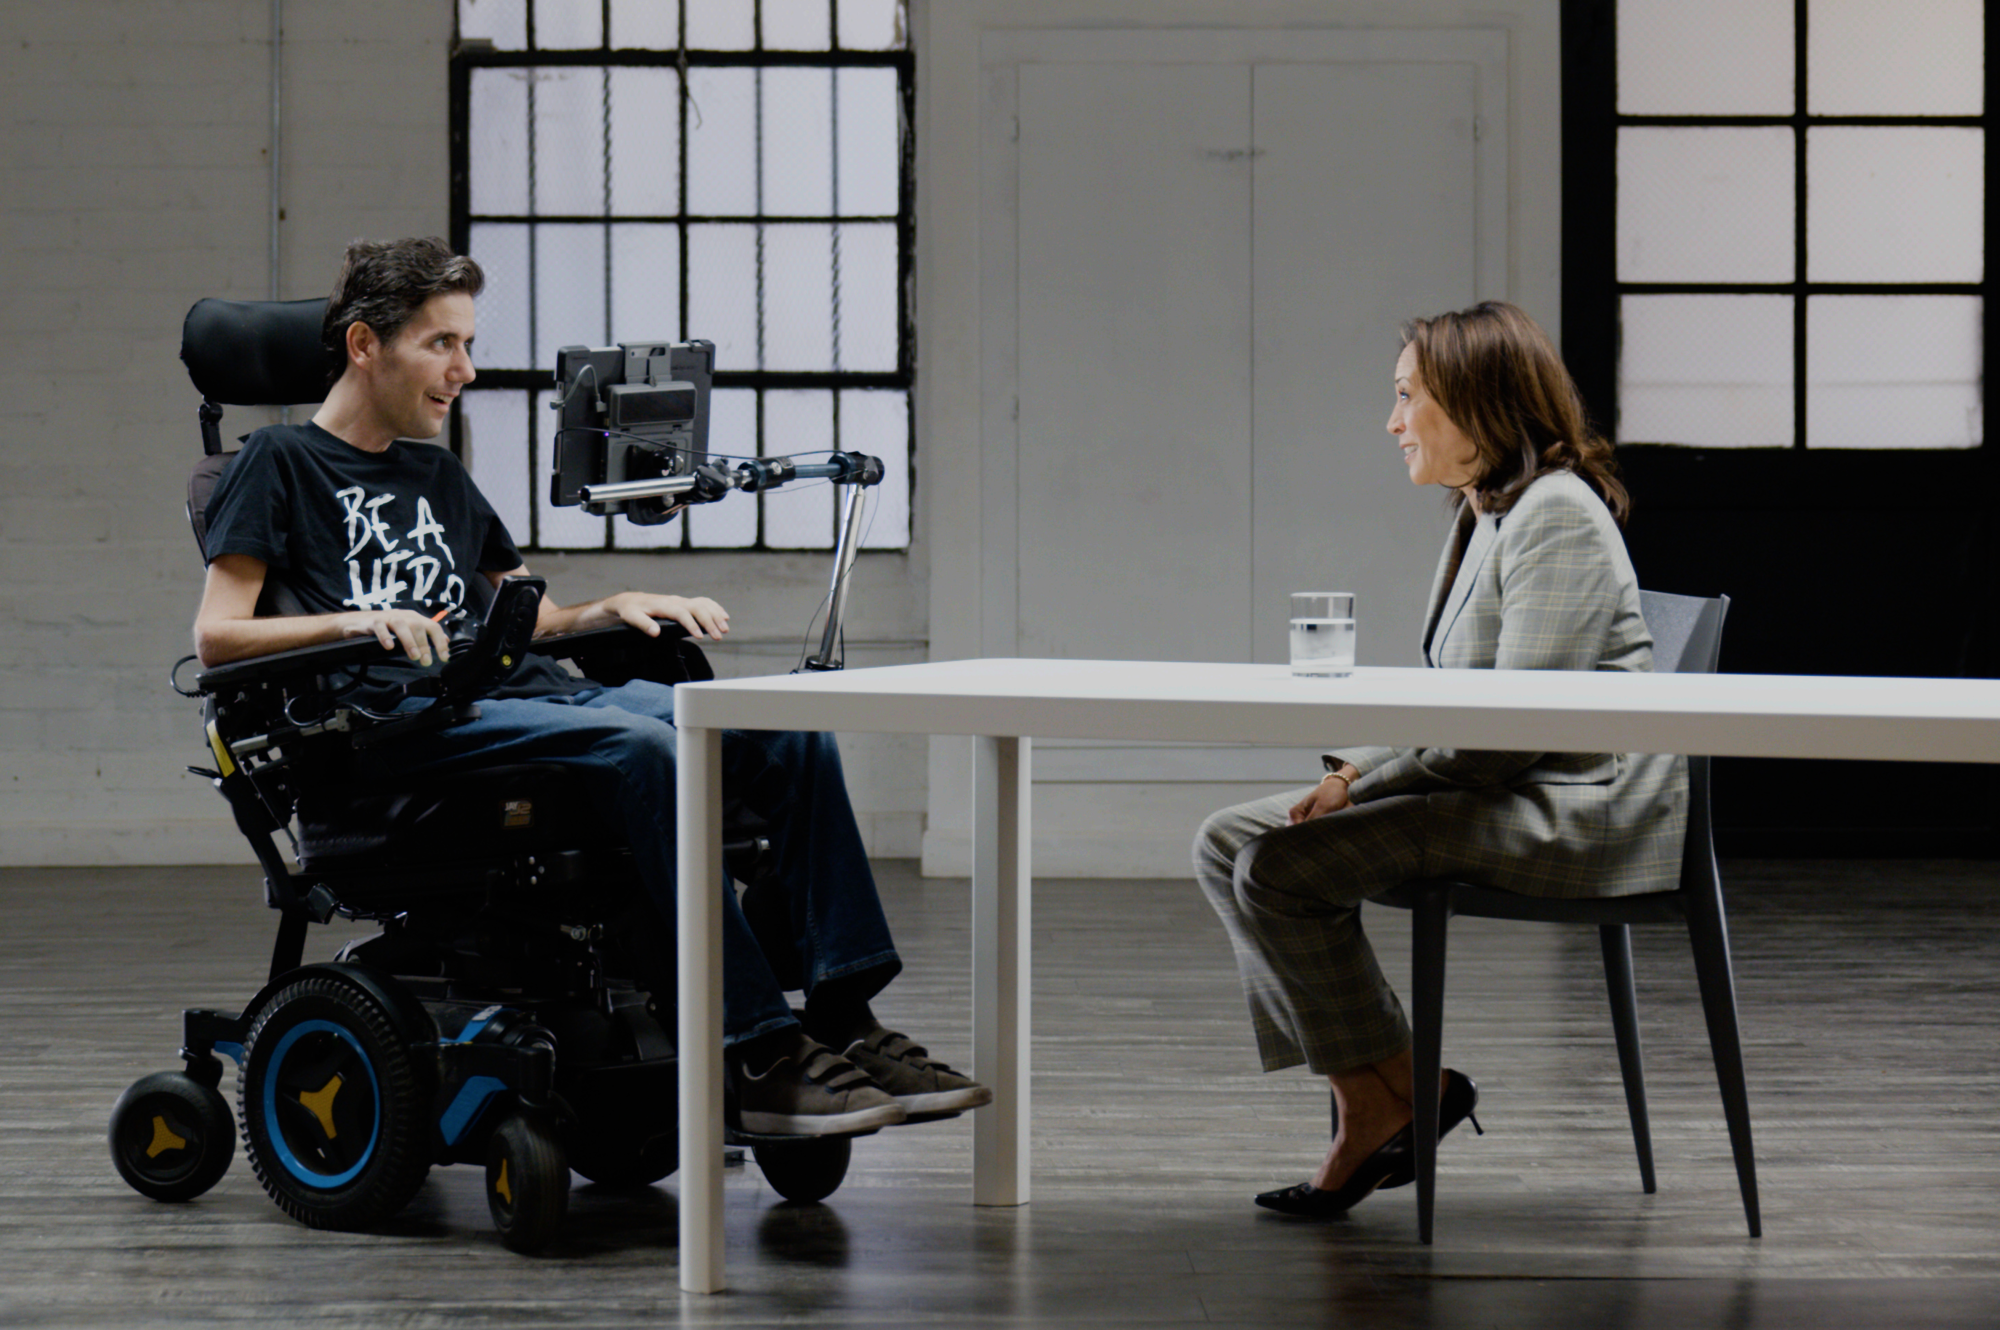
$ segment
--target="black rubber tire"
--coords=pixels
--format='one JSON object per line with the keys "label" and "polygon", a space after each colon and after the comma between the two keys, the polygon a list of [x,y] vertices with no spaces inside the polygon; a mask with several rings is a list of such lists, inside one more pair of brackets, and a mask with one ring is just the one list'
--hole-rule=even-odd
{"label": "black rubber tire", "polygon": [[568,1153],[570,1168],[591,1182],[608,1187],[633,1189],[650,1186],[673,1174],[678,1168],[678,1140],[670,1134],[652,1140],[637,1148],[589,1144],[577,1139]]}
{"label": "black rubber tire", "polygon": [[528,1255],[544,1248],[561,1227],[566,1211],[569,1188],[569,1169],[555,1134],[536,1117],[516,1112],[499,1123],[489,1141],[486,1166],[486,1194],[492,1219],[505,1247]]}
{"label": "black rubber tire", "polygon": [[832,1194],[843,1181],[851,1160],[852,1136],[830,1136],[826,1137],[805,1137],[783,1142],[760,1141],[753,1147],[757,1163],[773,1189],[787,1200],[798,1202],[816,1202]]}
{"label": "black rubber tire", "polygon": [[224,1175],[234,1155],[234,1124],[225,1098],[216,1090],[198,1082],[181,1070],[143,1076],[121,1095],[112,1112],[107,1136],[113,1161],[120,1176],[139,1193],[163,1202],[186,1202],[206,1192]]}
{"label": "black rubber tire", "polygon": [[354,985],[315,975],[284,987],[261,1008],[247,1037],[238,1087],[246,1154],[266,1191],[285,1213],[313,1228],[355,1230],[378,1224],[402,1210],[430,1169],[427,1113],[432,1093],[427,1072],[415,1059],[378,1000]]}

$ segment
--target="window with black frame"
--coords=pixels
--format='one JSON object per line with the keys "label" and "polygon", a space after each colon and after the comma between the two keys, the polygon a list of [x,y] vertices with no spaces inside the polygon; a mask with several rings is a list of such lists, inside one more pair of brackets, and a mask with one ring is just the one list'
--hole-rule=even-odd
{"label": "window with black frame", "polygon": [[875,492],[863,548],[908,548],[912,473],[913,66],[903,0],[459,0],[452,71],[453,242],[480,261],[489,281],[477,304],[476,381],[461,396],[453,440],[514,534],[532,549],[830,549],[835,541],[836,503],[829,485],[801,484],[697,507],[664,526],[639,526],[550,504],[551,376],[559,346],[705,338],[716,344],[710,454],[749,457],[855,450],[882,457],[888,476]]}
{"label": "window with black frame", "polygon": [[1564,342],[1594,412],[1619,441],[1719,448],[1968,449],[1983,444],[1987,209],[1986,34],[1983,0],[1927,0],[1915,6],[1868,0],[1565,0]]}

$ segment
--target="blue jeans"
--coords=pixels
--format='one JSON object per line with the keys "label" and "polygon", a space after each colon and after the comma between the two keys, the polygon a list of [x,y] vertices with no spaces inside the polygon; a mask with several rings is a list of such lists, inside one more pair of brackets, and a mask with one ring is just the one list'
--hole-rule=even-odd
{"label": "blue jeans", "polygon": [[[722,743],[723,789],[768,823],[774,866],[758,882],[766,926],[755,930],[725,878],[723,928],[725,1044],[732,1044],[797,1023],[779,975],[809,994],[829,980],[841,980],[848,999],[866,1001],[901,970],[846,791],[837,747],[831,734],[725,730]],[[670,932],[676,916],[675,733],[672,688],[636,680],[617,688],[592,688],[573,696],[481,700],[479,719],[396,745],[375,759],[400,776],[519,762],[552,762],[575,768],[596,807],[614,812],[625,833],[646,891]]]}

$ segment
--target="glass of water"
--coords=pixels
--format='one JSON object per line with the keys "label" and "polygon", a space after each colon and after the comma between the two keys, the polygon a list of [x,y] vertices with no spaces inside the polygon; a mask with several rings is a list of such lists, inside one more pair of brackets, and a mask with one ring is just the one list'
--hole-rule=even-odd
{"label": "glass of water", "polygon": [[1350,675],[1354,669],[1356,647],[1355,598],[1351,593],[1331,592],[1291,594],[1290,643],[1291,674],[1301,677],[1342,677]]}

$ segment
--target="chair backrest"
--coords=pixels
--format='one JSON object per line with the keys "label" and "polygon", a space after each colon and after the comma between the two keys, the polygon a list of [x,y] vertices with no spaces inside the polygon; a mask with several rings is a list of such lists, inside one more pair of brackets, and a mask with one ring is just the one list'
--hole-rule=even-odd
{"label": "chair backrest", "polygon": [[[1642,590],[1640,608],[1654,639],[1654,670],[1659,673],[1713,673],[1718,670],[1722,631],[1729,604],[1727,595],[1704,599]],[[1717,877],[1713,854],[1709,758],[1705,755],[1690,755],[1688,821],[1682,871],[1682,886],[1715,892]]]}

